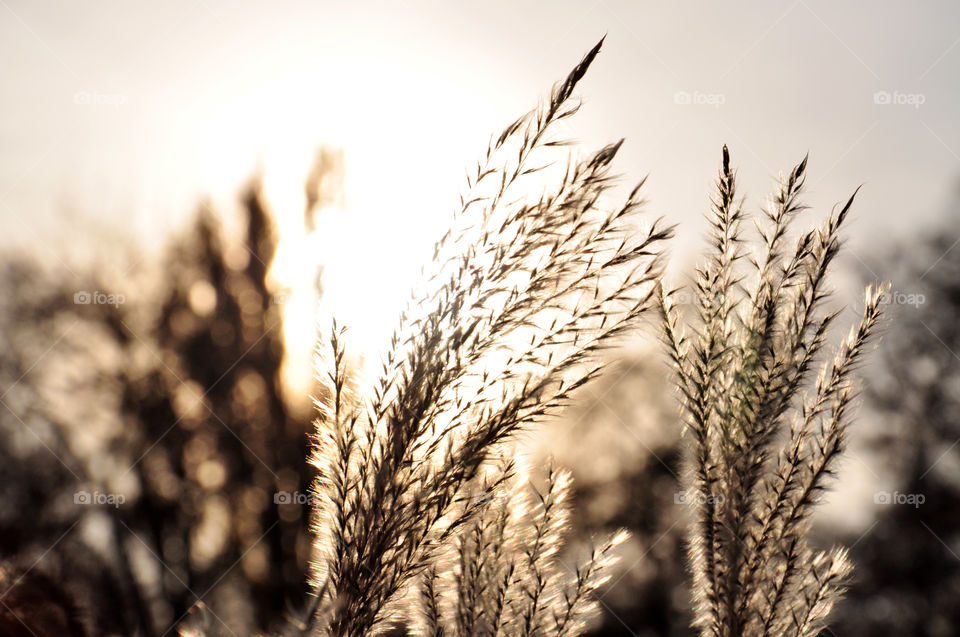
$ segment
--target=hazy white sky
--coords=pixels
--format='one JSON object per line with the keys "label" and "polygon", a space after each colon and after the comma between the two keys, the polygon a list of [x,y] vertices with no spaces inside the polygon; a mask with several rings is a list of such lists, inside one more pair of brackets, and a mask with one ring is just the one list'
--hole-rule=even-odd
{"label": "hazy white sky", "polygon": [[229,207],[240,184],[261,166],[280,212],[296,216],[312,149],[324,143],[346,148],[348,214],[339,227],[363,229],[324,240],[333,258],[368,264],[355,268],[390,289],[406,288],[407,277],[452,211],[465,168],[483,152],[489,135],[528,109],[605,33],[607,44],[581,89],[586,104],[570,129],[590,147],[627,137],[619,168],[631,179],[649,173],[650,210],[680,224],[680,255],[697,241],[722,142],[729,144],[747,194],[759,206],[776,174],[811,152],[809,200],[823,212],[862,183],[866,184],[848,232],[853,249],[862,255],[876,240],[909,233],[942,217],[960,170],[960,6],[955,2],[634,2],[603,0],[580,2],[219,2],[214,0],[146,2],[92,0],[58,2],[0,1],[0,236],[17,245],[49,244],[51,235],[84,236],[61,222],[64,212],[79,214],[72,223],[132,232],[155,244],[160,233],[183,222],[201,194]]}

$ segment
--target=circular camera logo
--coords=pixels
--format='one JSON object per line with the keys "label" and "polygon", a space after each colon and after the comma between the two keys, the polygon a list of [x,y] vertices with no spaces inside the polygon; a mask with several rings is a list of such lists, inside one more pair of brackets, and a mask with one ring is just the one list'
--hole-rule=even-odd
{"label": "circular camera logo", "polygon": [[112,506],[118,508],[125,503],[126,497],[122,494],[108,493],[104,493],[97,491],[91,492],[84,490],[75,492],[73,499],[75,505],[91,506]]}
{"label": "circular camera logo", "polygon": [[287,505],[291,504],[304,505],[313,504],[316,497],[310,493],[303,493],[299,491],[291,492],[283,491],[274,492],[273,500],[275,505]]}

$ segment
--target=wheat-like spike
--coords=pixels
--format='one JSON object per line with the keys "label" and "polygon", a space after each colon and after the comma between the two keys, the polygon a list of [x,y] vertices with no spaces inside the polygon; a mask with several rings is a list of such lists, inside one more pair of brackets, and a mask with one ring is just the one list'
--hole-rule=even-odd
{"label": "wheat-like spike", "polygon": [[[853,202],[853,196],[817,230],[800,234],[791,250],[786,246],[791,223],[801,210],[806,158],[783,178],[759,228],[762,246],[752,261],[756,282],[748,289],[738,269],[741,213],[726,147],[710,218],[712,249],[706,265],[698,270],[696,303],[699,322],[694,339],[688,343],[670,293],[661,288],[659,302],[664,338],[686,412],[686,426],[692,433],[689,490],[697,499],[689,546],[694,585],[695,621],[702,635],[805,635],[822,624],[849,568],[843,554],[814,553],[806,544],[808,515],[844,447],[848,407],[854,396],[851,378],[880,317],[879,293],[868,288],[864,315],[816,381],[813,396],[805,401],[801,394],[837,313],[822,313],[828,269],[840,248],[839,231]],[[789,434],[782,450],[775,452],[779,433]],[[798,414],[791,424],[786,423],[791,412]]]}
{"label": "wheat-like spike", "polygon": [[520,619],[518,635],[525,637],[544,634],[550,611],[554,603],[552,586],[557,578],[556,567],[552,561],[562,541],[562,534],[569,516],[568,500],[571,478],[569,473],[549,466],[547,478],[547,491],[543,494],[536,492],[539,502],[538,510],[531,525],[532,539],[523,549],[523,578],[519,586],[521,594],[518,600],[516,612]]}
{"label": "wheat-like spike", "polygon": [[845,589],[845,584],[852,569],[845,548],[835,548],[828,553],[821,553],[811,569],[804,592],[805,602],[802,612],[798,614],[799,621],[795,621],[796,633],[800,637],[808,637],[818,634],[824,626],[834,604],[838,602]]}
{"label": "wheat-like spike", "polygon": [[791,372],[788,354],[778,338],[785,309],[785,293],[794,283],[808,254],[809,234],[801,238],[788,264],[784,266],[781,247],[793,216],[804,208],[799,198],[803,188],[806,158],[784,178],[770,208],[765,211],[768,228],[758,224],[763,243],[763,255],[754,264],[757,271],[757,282],[750,296],[747,315],[734,344],[735,357],[731,360],[729,402],[726,417],[730,431],[724,459],[727,497],[723,503],[724,518],[721,531],[727,554],[726,582],[723,588],[724,613],[734,635],[741,630],[745,605],[744,568],[747,560],[745,540],[752,517],[754,489],[762,474],[770,445],[786,403],[777,399],[779,386]]}
{"label": "wheat-like spike", "polygon": [[492,475],[484,479],[475,498],[483,507],[464,528],[456,541],[459,558],[459,569],[456,574],[456,635],[467,636],[482,633],[491,622],[491,616],[496,613],[496,597],[494,593],[503,564],[504,550],[511,550],[503,545],[509,534],[511,517],[519,512],[511,501],[511,485],[516,482],[516,464],[510,460],[501,460]]}
{"label": "wheat-like spike", "polygon": [[[531,493],[520,488],[524,483],[515,475],[499,480],[509,463],[502,463],[487,480],[503,484],[502,489],[468,525],[461,529],[460,546],[471,551],[476,568],[450,568],[447,573],[455,581],[448,594],[451,605],[457,607],[458,637],[539,635],[550,637],[581,635],[598,608],[592,594],[606,581],[606,572],[615,561],[612,550],[628,536],[623,530],[593,549],[590,558],[570,573],[560,568],[556,556],[569,513],[567,508],[570,486],[570,473],[550,466],[547,471],[547,489],[543,494],[533,490],[534,507],[530,505]],[[464,621],[464,592],[468,589],[474,606],[469,623]]]}
{"label": "wheat-like spike", "polygon": [[[756,546],[757,564],[762,563],[770,550],[783,538],[798,534],[802,523],[810,513],[816,497],[844,446],[847,420],[844,415],[853,396],[850,385],[850,379],[879,320],[881,312],[881,289],[868,288],[865,294],[865,309],[859,325],[854,328],[841,345],[832,363],[825,366],[817,381],[816,396],[804,408],[791,440],[780,458],[777,471],[769,477],[771,484],[767,490],[773,500],[768,502],[762,528],[768,529],[759,539]],[[760,579],[756,569],[748,575],[751,583]],[[823,423],[816,432],[813,427],[819,421]]]}
{"label": "wheat-like spike", "polygon": [[521,547],[524,537],[519,530],[527,516],[529,508],[528,496],[521,487],[526,484],[526,473],[522,472],[506,485],[501,497],[495,501],[494,522],[491,528],[492,535],[499,540],[489,562],[489,575],[484,593],[487,611],[485,621],[477,633],[482,637],[494,637],[507,632],[514,622],[511,612],[511,601],[516,589],[516,576],[522,553]]}
{"label": "wheat-like spike", "polygon": [[630,535],[622,529],[599,545],[593,548],[590,558],[585,564],[577,567],[574,576],[574,582],[564,591],[561,609],[554,617],[554,624],[552,634],[556,637],[573,637],[585,631],[587,622],[599,611],[599,606],[593,595],[608,579],[607,571],[617,560],[612,554],[615,548],[624,542]]}
{"label": "wheat-like spike", "polygon": [[434,565],[422,573],[420,579],[419,600],[419,611],[414,617],[413,633],[419,637],[446,637],[441,606],[441,589],[440,574]]}
{"label": "wheat-like spike", "polygon": [[482,522],[484,515],[477,515],[478,521],[470,526],[465,534],[458,539],[459,568],[457,592],[458,593],[456,619],[457,635],[463,636],[472,634],[478,621],[482,618],[482,608],[480,608],[481,576],[484,542]]}
{"label": "wheat-like spike", "polygon": [[314,490],[324,501],[323,505],[315,508],[313,526],[319,558],[313,576],[314,582],[324,581],[323,594],[317,594],[321,601],[331,587],[337,587],[341,573],[336,569],[337,561],[328,557],[349,550],[352,539],[349,534],[347,521],[356,503],[351,494],[350,482],[356,455],[357,441],[355,425],[358,417],[352,410],[348,396],[348,380],[344,361],[345,351],[342,339],[344,331],[334,322],[330,337],[331,356],[328,389],[328,402],[316,401],[319,417],[311,463],[318,468],[318,487]]}
{"label": "wheat-like spike", "polygon": [[696,532],[692,533],[688,545],[688,554],[693,576],[693,586],[696,617],[695,624],[717,633],[719,617],[715,568],[714,537],[714,509],[716,501],[713,495],[718,492],[709,425],[710,412],[699,388],[694,369],[698,361],[702,363],[702,358],[691,354],[679,317],[672,303],[671,294],[659,286],[659,306],[665,341],[674,369],[687,415],[686,423],[693,435],[692,443],[693,451],[691,490],[695,495],[695,518]]}
{"label": "wheat-like spike", "polygon": [[[484,609],[470,610],[486,568],[479,552],[487,541],[475,520],[485,526],[485,505],[462,495],[483,474],[491,456],[517,433],[549,417],[569,402],[574,391],[602,371],[600,356],[617,339],[632,332],[652,304],[653,285],[663,269],[659,246],[672,232],[655,224],[642,234],[632,224],[643,203],[635,187],[622,206],[609,208],[606,202],[614,183],[610,170],[621,144],[616,142],[579,161],[570,161],[557,186],[532,201],[516,193],[516,184],[546,164],[543,154],[557,147],[549,132],[555,122],[577,112],[573,90],[600,49],[598,44],[553,92],[547,102],[511,124],[491,145],[482,165],[468,179],[470,190],[452,228],[436,246],[434,265],[402,317],[372,396],[346,419],[322,421],[322,428],[350,426],[350,451],[345,458],[347,493],[325,498],[332,511],[324,515],[336,520],[333,544],[342,551],[323,551],[331,577],[331,596],[339,600],[328,633],[337,637],[357,637],[385,629],[393,620],[387,609],[413,577],[434,562],[437,552],[460,536],[463,579],[460,626],[465,632],[483,623]],[[337,490],[337,480],[318,483],[318,491]],[[473,528],[472,539],[463,540],[462,531]]]}
{"label": "wheat-like spike", "polygon": [[[745,539],[747,556],[739,572],[744,591],[752,590],[750,581],[765,553],[755,549],[767,537],[775,520],[767,507],[776,506],[778,496],[772,498],[762,491],[771,489],[771,481],[760,486],[759,477],[768,459],[768,449],[793,399],[807,377],[813,362],[825,343],[826,330],[838,314],[833,312],[817,319],[816,311],[826,295],[823,288],[829,266],[840,245],[838,231],[853,201],[853,196],[837,215],[832,215],[823,228],[814,233],[806,233],[798,240],[794,255],[784,273],[797,271],[799,263],[805,272],[796,285],[792,300],[786,304],[781,338],[777,340],[772,354],[774,358],[765,387],[766,397],[757,407],[757,420],[765,423],[762,430],[751,438],[748,448],[754,470],[747,485],[749,492],[760,491],[760,508],[751,512],[751,524]],[[801,466],[794,464],[785,468],[786,474],[776,474],[773,489],[778,492],[792,485]],[[746,613],[747,594],[739,598],[737,614]],[[797,439],[794,451],[799,451],[802,441]]]}
{"label": "wheat-like spike", "polygon": [[717,194],[708,217],[711,227],[711,249],[706,266],[698,270],[696,285],[696,307],[700,321],[699,337],[692,340],[689,367],[692,371],[693,417],[703,421],[702,442],[698,436],[695,452],[698,458],[697,477],[694,483],[698,495],[697,526],[703,530],[690,545],[698,589],[695,621],[708,634],[717,634],[723,619],[723,604],[729,595],[730,585],[723,570],[730,561],[717,558],[737,549],[725,528],[724,514],[715,497],[725,478],[723,468],[729,458],[732,438],[738,434],[726,414],[730,411],[729,401],[731,376],[725,369],[734,353],[732,331],[738,303],[734,294],[739,283],[735,268],[742,255],[739,247],[742,206],[737,200],[735,175],[731,167],[728,148],[723,146],[721,170],[716,183]]}

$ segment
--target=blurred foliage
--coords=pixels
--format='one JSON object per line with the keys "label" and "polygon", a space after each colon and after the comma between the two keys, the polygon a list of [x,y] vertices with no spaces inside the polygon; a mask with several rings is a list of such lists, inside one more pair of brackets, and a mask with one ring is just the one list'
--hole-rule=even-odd
{"label": "blurred foliage", "polygon": [[[276,229],[256,181],[242,198],[242,236],[232,236],[205,205],[187,230],[164,248],[158,277],[122,267],[109,272],[98,266],[84,276],[87,289],[75,289],[67,272],[48,269],[30,259],[5,257],[0,275],[2,289],[0,375],[0,550],[12,572],[43,574],[74,598],[93,635],[160,635],[189,612],[200,597],[216,610],[215,632],[249,634],[252,626],[277,629],[290,609],[303,605],[309,551],[308,506],[295,495],[306,494],[313,475],[306,462],[310,421],[284,402],[280,374],[284,353],[281,324],[283,295],[270,288],[268,272],[277,244]],[[117,278],[127,293],[124,303],[89,302],[91,290],[118,296]],[[324,170],[314,170],[306,191],[317,193]],[[315,207],[322,198],[316,193],[307,203]]]}
{"label": "blurred foliage", "polygon": [[853,545],[854,581],[845,602],[838,607],[833,630],[838,635],[943,637],[960,633],[960,486],[960,252],[957,242],[960,226],[960,188],[955,205],[940,227],[920,240],[900,245],[883,261],[870,266],[878,274],[893,281],[890,325],[867,390],[867,400],[878,409],[872,441],[875,451],[896,480],[889,492],[924,496],[921,505],[897,504],[878,505],[878,516],[865,535],[845,540]]}

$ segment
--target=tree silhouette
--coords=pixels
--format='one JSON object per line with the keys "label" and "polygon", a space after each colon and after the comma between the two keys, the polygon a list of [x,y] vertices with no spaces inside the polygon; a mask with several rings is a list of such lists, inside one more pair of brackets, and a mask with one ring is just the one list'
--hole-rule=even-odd
{"label": "tree silhouette", "polygon": [[898,264],[898,271],[881,273],[895,281],[890,301],[894,315],[884,344],[882,362],[867,388],[870,402],[879,407],[884,430],[875,440],[876,450],[897,476],[896,492],[907,496],[922,496],[922,504],[881,504],[873,528],[854,546],[855,578],[834,628],[837,635],[899,635],[936,636],[957,634],[960,629],[960,608],[956,603],[960,587],[960,485],[957,479],[960,432],[960,322],[960,251],[955,242],[958,216],[955,209],[939,230],[926,236],[922,241],[900,246],[886,263]]}
{"label": "tree silhouette", "polygon": [[[163,634],[202,601],[219,630],[245,634],[254,626],[277,629],[304,597],[309,545],[307,506],[292,494],[305,493],[314,476],[307,463],[309,421],[285,404],[280,372],[285,353],[281,327],[283,295],[272,289],[267,275],[279,238],[257,179],[242,194],[240,238],[224,229],[209,206],[201,206],[192,224],[163,250],[159,277],[130,272],[123,287],[141,289],[114,306],[79,297],[66,272],[45,268],[30,258],[5,257],[0,282],[7,302],[0,313],[4,343],[0,359],[3,407],[0,411],[0,548],[11,573],[29,575],[6,591],[11,597],[33,577],[45,577],[73,601],[91,634]],[[325,169],[315,169],[309,179],[307,221],[330,196],[319,189],[336,187]],[[92,266],[84,278],[103,296],[120,293],[109,283],[118,276]],[[123,498],[117,507],[102,503],[106,497]]]}

